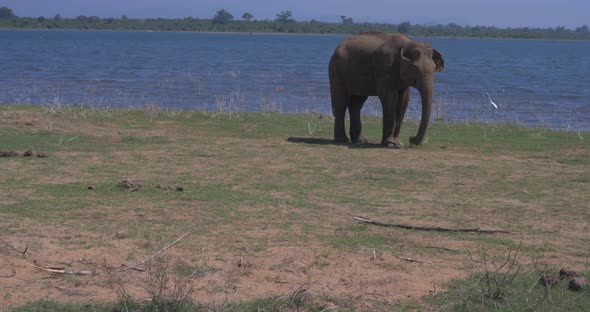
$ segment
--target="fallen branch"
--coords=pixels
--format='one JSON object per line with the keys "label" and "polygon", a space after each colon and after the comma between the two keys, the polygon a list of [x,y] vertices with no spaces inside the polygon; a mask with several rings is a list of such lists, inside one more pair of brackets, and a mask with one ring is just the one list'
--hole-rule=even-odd
{"label": "fallen branch", "polygon": [[129,269],[141,272],[147,271],[145,269],[139,268],[132,268],[128,266],[125,264],[121,264],[121,266],[127,268],[125,269]]}
{"label": "fallen branch", "polygon": [[459,250],[447,248],[446,247],[430,246],[416,246],[417,248],[432,249],[436,249],[445,251],[454,252],[460,252]]}
{"label": "fallen branch", "polygon": [[399,257],[399,259],[410,262],[413,262],[424,263],[424,261],[417,259],[406,257]]}
{"label": "fallen branch", "polygon": [[472,232],[489,234],[494,233],[512,233],[509,231],[503,230],[483,229],[478,227],[476,228],[455,228],[437,227],[423,226],[419,226],[400,224],[396,224],[382,223],[384,222],[370,220],[358,217],[353,217],[353,219],[360,222],[367,223],[380,226],[388,227],[392,227],[416,230],[431,231],[461,232]]}
{"label": "fallen branch", "polygon": [[149,257],[144,260],[139,262],[132,266],[126,266],[126,268],[122,271],[133,270],[137,267],[145,263],[159,255],[176,244],[181,240],[190,234],[190,232],[187,232],[178,238],[173,242],[153,255]]}
{"label": "fallen branch", "polygon": [[89,276],[93,275],[93,271],[88,271],[84,270],[80,271],[61,269],[62,270],[48,268],[39,266],[35,264],[28,262],[26,262],[30,265],[35,268],[51,273],[59,274],[72,275],[82,275]]}

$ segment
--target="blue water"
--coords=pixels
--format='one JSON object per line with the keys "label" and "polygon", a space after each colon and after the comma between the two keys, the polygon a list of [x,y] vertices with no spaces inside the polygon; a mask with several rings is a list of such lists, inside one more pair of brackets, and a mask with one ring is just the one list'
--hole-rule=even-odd
{"label": "blue water", "polygon": [[[145,105],[158,105],[163,108],[215,110],[302,112],[330,112],[327,63],[335,47],[344,36],[333,35],[220,34],[177,32],[122,32],[88,31],[0,30],[0,103],[83,105],[105,107],[141,107]],[[435,74],[434,119],[515,122],[529,126],[546,126],[559,129],[590,130],[590,42],[484,39],[427,38],[445,57],[445,72]],[[419,99],[414,91],[409,111],[410,116],[418,116],[421,109]],[[372,98],[363,111],[368,114],[379,114],[381,110],[377,100]],[[489,97],[498,105],[498,110],[492,107]]]}

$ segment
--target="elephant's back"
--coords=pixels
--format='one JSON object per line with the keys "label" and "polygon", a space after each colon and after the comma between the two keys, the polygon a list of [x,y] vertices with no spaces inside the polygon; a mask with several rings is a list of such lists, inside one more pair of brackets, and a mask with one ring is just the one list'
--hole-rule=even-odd
{"label": "elephant's back", "polygon": [[332,59],[346,59],[362,57],[370,57],[371,54],[386,41],[391,39],[394,35],[389,33],[371,31],[350,36],[341,41],[336,48]]}

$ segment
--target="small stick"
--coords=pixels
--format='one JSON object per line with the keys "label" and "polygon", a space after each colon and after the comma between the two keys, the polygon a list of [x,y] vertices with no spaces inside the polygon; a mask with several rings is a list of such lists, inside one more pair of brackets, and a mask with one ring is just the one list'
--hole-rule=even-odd
{"label": "small stick", "polygon": [[447,251],[452,252],[459,252],[459,250],[447,248],[446,247],[428,246],[414,246],[418,248],[431,249],[435,249]]}
{"label": "small stick", "polygon": [[51,273],[61,274],[70,275],[84,275],[89,276],[93,275],[93,271],[85,271],[63,270],[52,269],[43,267],[27,262],[30,265],[35,268]]}
{"label": "small stick", "polygon": [[149,257],[144,260],[139,262],[132,266],[126,266],[126,268],[122,271],[126,271],[131,269],[135,269],[136,267],[141,265],[147,262],[165,251],[173,246],[181,240],[190,234],[190,232],[187,232],[178,238],[173,242],[153,255]]}
{"label": "small stick", "polygon": [[399,257],[399,259],[404,260],[409,262],[413,262],[424,263],[424,261],[417,259],[406,257]]}
{"label": "small stick", "polygon": [[436,294],[437,293],[436,284],[435,282],[432,282],[434,290],[433,288],[433,290],[429,290],[430,295],[432,296]]}
{"label": "small stick", "polygon": [[121,266],[126,268],[129,269],[141,272],[144,272],[145,270],[146,269],[138,268],[131,268],[125,264],[121,264]]}
{"label": "small stick", "polygon": [[471,232],[491,234],[492,233],[511,233],[510,231],[502,230],[482,229],[478,227],[476,228],[455,228],[437,227],[423,226],[419,226],[400,224],[396,224],[382,223],[384,222],[370,220],[358,217],[353,217],[353,219],[360,222],[367,223],[380,226],[389,227],[394,227],[407,229],[429,231],[436,231],[459,232]]}

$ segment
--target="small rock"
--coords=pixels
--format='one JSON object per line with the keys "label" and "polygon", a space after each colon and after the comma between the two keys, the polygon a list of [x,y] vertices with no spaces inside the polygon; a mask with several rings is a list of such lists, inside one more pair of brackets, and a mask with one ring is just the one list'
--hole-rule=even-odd
{"label": "small rock", "polygon": [[118,186],[124,188],[131,188],[133,184],[133,182],[129,180],[124,180],[120,182],[119,182]]}
{"label": "small rock", "polygon": [[143,184],[139,182],[134,182],[131,180],[127,179],[118,183],[118,186],[122,188],[131,189],[135,189],[135,191],[143,186]]}
{"label": "small rock", "polygon": [[0,151],[0,157],[12,157],[17,156],[17,153],[14,151]]}
{"label": "small rock", "polygon": [[176,186],[176,191],[183,192],[183,187],[181,186]]}
{"label": "small rock", "polygon": [[573,270],[572,270],[565,268],[561,268],[559,272],[559,275],[560,279],[569,278],[567,279],[573,278],[577,276],[577,273]]}
{"label": "small rock", "polygon": [[95,190],[95,187],[93,186],[88,186],[88,190]]}
{"label": "small rock", "polygon": [[44,153],[38,153],[37,156],[39,158],[45,158],[48,156]]}
{"label": "small rock", "polygon": [[34,153],[30,150],[28,150],[24,152],[23,156],[26,157],[31,157],[33,154]]}
{"label": "small rock", "polygon": [[582,277],[573,277],[570,282],[569,284],[569,288],[572,290],[577,290],[575,291],[581,290],[586,287],[587,287],[588,284],[586,278]]}
{"label": "small rock", "polygon": [[249,268],[251,265],[251,263],[247,260],[240,258],[237,263],[237,266],[241,268]]}
{"label": "small rock", "polygon": [[159,184],[157,184],[156,183],[155,188],[161,189],[163,187]]}
{"label": "small rock", "polygon": [[560,281],[560,278],[557,276],[542,276],[540,280],[540,283],[544,286],[548,286],[550,287],[556,284]]}

